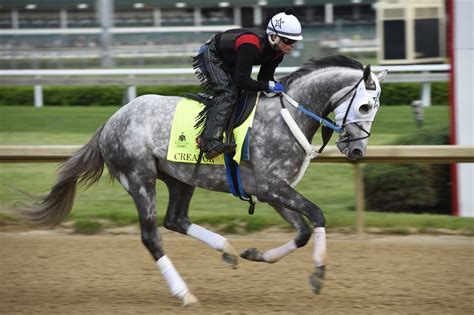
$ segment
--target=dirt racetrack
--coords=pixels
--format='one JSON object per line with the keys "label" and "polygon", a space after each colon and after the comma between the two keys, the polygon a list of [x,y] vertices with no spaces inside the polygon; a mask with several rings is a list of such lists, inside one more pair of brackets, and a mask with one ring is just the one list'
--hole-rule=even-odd
{"label": "dirt racetrack", "polygon": [[[313,242],[275,264],[254,263],[240,260],[240,268],[234,271],[224,265],[218,253],[192,239],[172,233],[164,233],[164,243],[168,254],[194,294],[200,299],[200,306],[184,310],[178,300],[171,296],[158,269],[141,243],[138,234],[118,235],[80,236],[54,232],[0,233],[0,313],[59,314],[255,314],[474,314],[474,238],[459,236],[367,236],[364,240],[352,235],[330,234],[328,238],[329,262],[327,277],[322,294],[314,296],[306,281],[313,267],[311,261]],[[228,238],[238,251],[251,247],[266,249],[285,243],[293,235],[281,233],[260,233],[252,236],[229,236]]]}

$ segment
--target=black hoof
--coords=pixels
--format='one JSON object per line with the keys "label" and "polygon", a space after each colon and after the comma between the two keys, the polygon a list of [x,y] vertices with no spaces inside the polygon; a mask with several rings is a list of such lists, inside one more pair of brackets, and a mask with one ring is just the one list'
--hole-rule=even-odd
{"label": "black hoof", "polygon": [[251,261],[260,262],[265,262],[265,261],[261,252],[255,248],[250,248],[246,250],[242,252],[241,251],[240,257]]}
{"label": "black hoof", "polygon": [[230,254],[226,253],[224,253],[223,252],[222,257],[225,263],[226,264],[234,269],[238,269],[238,263],[237,256],[235,255]]}
{"label": "black hoof", "polygon": [[315,272],[310,275],[309,279],[309,283],[311,288],[315,294],[319,294],[323,288],[325,276],[325,266],[319,266],[321,267],[316,267],[316,268]]}

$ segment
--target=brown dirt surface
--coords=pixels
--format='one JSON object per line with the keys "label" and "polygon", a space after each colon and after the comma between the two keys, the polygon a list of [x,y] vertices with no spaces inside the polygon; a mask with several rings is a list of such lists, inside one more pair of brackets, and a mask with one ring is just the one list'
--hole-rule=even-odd
{"label": "brown dirt surface", "polygon": [[[352,235],[328,234],[329,264],[324,288],[322,294],[314,295],[308,286],[308,277],[312,270],[312,258],[313,242],[274,264],[257,263],[240,260],[239,269],[234,270],[224,265],[219,254],[196,240],[173,233],[163,233],[165,249],[192,291],[200,299],[200,305],[189,309],[182,307],[180,301],[172,297],[158,269],[142,245],[138,234],[82,236],[58,232],[0,232],[0,313],[13,314],[220,314],[474,314],[474,238],[463,236],[432,236],[422,235],[400,236],[374,235],[361,238]],[[227,236],[238,252],[250,247],[256,247],[262,250],[278,246],[289,240],[292,234],[263,232],[246,236]]]}

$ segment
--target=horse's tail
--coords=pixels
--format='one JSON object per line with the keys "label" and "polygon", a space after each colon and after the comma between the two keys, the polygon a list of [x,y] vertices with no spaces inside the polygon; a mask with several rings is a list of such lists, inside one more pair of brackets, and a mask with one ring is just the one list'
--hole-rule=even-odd
{"label": "horse's tail", "polygon": [[39,227],[53,227],[62,222],[69,214],[73,206],[77,185],[89,187],[99,180],[103,172],[104,166],[104,161],[99,149],[99,141],[100,135],[104,126],[101,126],[96,132],[89,142],[76,152],[65,162],[60,167],[58,171],[58,178],[56,183],[48,194],[41,196],[30,196],[34,201],[30,204],[20,204],[13,208],[10,212],[24,222],[32,226]]}

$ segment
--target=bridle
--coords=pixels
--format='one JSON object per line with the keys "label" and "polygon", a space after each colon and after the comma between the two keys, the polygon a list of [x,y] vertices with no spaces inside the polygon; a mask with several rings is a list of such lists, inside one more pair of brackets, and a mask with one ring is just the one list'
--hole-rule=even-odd
{"label": "bridle", "polygon": [[364,78],[362,76],[357,82],[354,86],[334,103],[335,104],[334,108],[337,108],[344,99],[351,93],[355,90],[355,92],[351,98],[343,119],[341,126],[339,126],[334,122],[326,117],[328,115],[325,115],[322,117],[316,114],[309,110],[303,105],[297,102],[285,93],[280,93],[280,101],[283,108],[284,108],[283,97],[292,105],[297,109],[307,116],[318,122],[322,125],[331,129],[335,131],[341,135],[342,139],[338,140],[338,142],[343,142],[348,143],[356,141],[363,140],[370,137],[371,133],[364,128],[359,124],[355,122],[353,123],[362,131],[366,133],[366,135],[361,137],[355,138],[350,138],[350,136],[347,132],[344,127],[347,122],[347,118],[353,103],[357,94],[357,88]]}
{"label": "bridle", "polygon": [[[345,113],[341,126],[342,127],[344,131],[341,135],[342,138],[337,141],[338,142],[348,143],[352,142],[366,139],[370,137],[371,133],[361,126],[359,123],[355,122],[353,124],[358,127],[361,131],[365,132],[366,135],[361,137],[355,138],[350,138],[350,136],[344,128],[346,124],[348,115],[350,111],[352,105],[357,94],[357,90],[353,95]],[[357,89],[358,85],[362,82],[363,78],[362,78],[357,81],[357,82],[343,97],[339,98],[337,102],[334,103],[338,105],[336,107],[340,105],[340,101],[346,97],[350,93],[354,90]]]}

